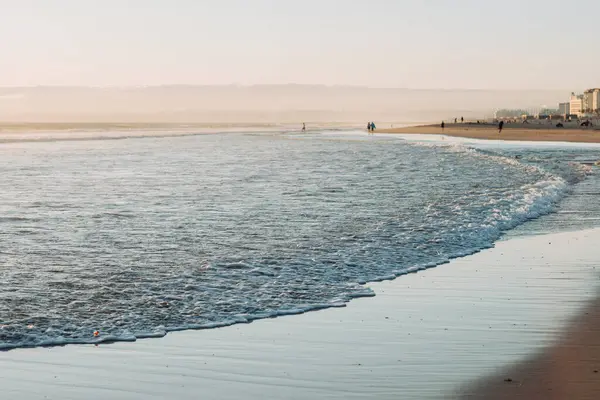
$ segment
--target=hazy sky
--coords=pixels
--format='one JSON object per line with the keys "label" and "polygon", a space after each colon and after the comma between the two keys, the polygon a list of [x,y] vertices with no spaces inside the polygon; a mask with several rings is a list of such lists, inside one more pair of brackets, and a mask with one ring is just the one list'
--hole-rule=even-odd
{"label": "hazy sky", "polygon": [[600,86],[600,54],[597,50],[598,26],[595,19],[600,13],[600,1],[596,0],[333,0],[0,0],[0,85],[104,85],[309,83],[314,84],[348,84],[381,87],[438,88],[547,88],[582,89],[589,86]]}

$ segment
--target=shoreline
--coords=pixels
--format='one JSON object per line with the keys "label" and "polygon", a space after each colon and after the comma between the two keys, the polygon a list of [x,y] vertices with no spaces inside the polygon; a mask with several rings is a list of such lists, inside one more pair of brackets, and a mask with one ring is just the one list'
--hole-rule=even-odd
{"label": "shoreline", "polygon": [[573,127],[557,128],[553,126],[543,125],[506,124],[500,134],[497,125],[493,124],[484,124],[460,123],[456,124],[448,123],[442,131],[441,125],[426,125],[387,129],[378,129],[376,133],[385,134],[403,134],[407,135],[416,134],[435,135],[473,139],[491,140],[514,141],[557,142],[600,143],[600,127],[596,127],[584,129],[577,127]]}
{"label": "shoreline", "polygon": [[[598,398],[600,373],[588,373],[600,358],[600,339],[600,318],[593,311],[600,302],[597,270],[600,257],[595,245],[600,239],[600,228],[536,236],[501,239],[491,248],[436,267],[380,283],[367,284],[376,292],[376,298],[352,300],[345,308],[336,308],[215,329],[173,332],[161,339],[43,348],[22,348],[0,353],[0,366],[5,372],[0,383],[14,398],[35,399],[44,397],[61,399],[98,398],[132,399],[151,398],[197,398],[199,391],[203,398],[330,398],[450,398],[533,398],[540,393],[552,392],[554,397],[545,395],[538,398]],[[358,129],[352,134],[363,135]]]}
{"label": "shoreline", "polygon": [[[49,129],[49,125],[45,124],[37,129],[5,130],[0,123],[0,144],[48,142],[79,141],[114,140],[156,138],[172,138],[203,135],[228,134],[287,134],[302,133],[301,126],[280,124],[264,125],[242,125],[236,126],[232,125],[206,124],[173,125],[163,124],[147,125],[107,124],[100,128],[92,128],[90,124],[87,128],[83,125],[71,125]],[[342,125],[323,125],[308,128],[306,133],[337,131],[358,131],[357,127]]]}
{"label": "shoreline", "polygon": [[[598,289],[595,266],[600,259],[593,249],[600,237],[600,229],[519,238],[498,242],[495,247],[428,270],[369,286],[376,292],[377,297],[353,300],[344,308],[337,308],[209,330],[173,332],[163,338],[109,344],[21,349],[0,353],[0,367],[5,372],[0,379],[4,391],[22,399],[55,398],[110,398],[121,399],[169,398],[192,399],[202,392],[204,398],[284,398],[297,399],[396,398],[401,394],[409,398],[444,398],[476,380],[496,373],[498,369],[528,357],[543,349],[547,352],[573,317],[596,295]],[[569,254],[560,249],[570,248]]]}
{"label": "shoreline", "polygon": [[[249,125],[189,124],[102,124],[101,128],[91,128],[97,124],[54,125],[54,129],[47,129],[53,124],[43,124],[34,129],[23,127],[15,130],[7,129],[0,122],[0,144],[77,141],[114,140],[152,138],[171,138],[212,134],[231,134],[238,133],[261,134],[303,134],[300,126],[283,124],[257,125]],[[410,138],[425,137],[436,138],[441,141],[450,138],[487,141],[549,143],[600,144],[600,128],[581,129],[567,128],[563,130],[545,126],[523,129],[520,124],[506,126],[500,135],[495,125],[457,124],[448,124],[444,131],[437,125],[425,125],[396,128],[377,129],[376,135]],[[357,126],[334,124],[308,127],[306,134],[334,131],[357,133],[367,135],[366,131]]]}
{"label": "shoreline", "polygon": [[480,379],[459,389],[456,394],[461,399],[487,399],[491,400],[516,399],[530,400],[595,399],[600,398],[600,294],[584,308],[576,317],[571,320],[558,341],[544,351],[501,369],[498,373]]}

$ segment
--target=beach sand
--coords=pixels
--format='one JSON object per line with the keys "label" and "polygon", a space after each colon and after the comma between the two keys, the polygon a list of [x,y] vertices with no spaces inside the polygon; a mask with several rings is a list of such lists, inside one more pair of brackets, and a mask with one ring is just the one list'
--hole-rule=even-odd
{"label": "beach sand", "polygon": [[458,391],[463,399],[529,399],[534,400],[591,399],[600,399],[600,297],[594,301],[578,316],[573,320],[559,342],[540,354],[531,357],[517,364],[509,366],[499,373],[483,379],[469,387],[465,387]]}
{"label": "beach sand", "polygon": [[[324,399],[383,399],[458,398],[465,396],[488,398],[490,393],[506,399],[523,390],[544,391],[550,383],[555,393],[591,395],[599,376],[593,373],[596,349],[587,349],[598,341],[594,331],[587,331],[588,316],[571,327],[568,323],[598,296],[599,229],[505,240],[498,242],[495,248],[434,268],[386,282],[370,284],[378,296],[352,301],[347,307],[261,321],[214,330],[173,332],[163,338],[126,343],[23,349],[0,353],[0,385],[2,398],[11,399]],[[557,370],[543,369],[544,360],[560,360]],[[558,342],[562,332],[570,332],[571,342]],[[505,368],[526,359],[525,367]],[[504,382],[509,375],[514,381]]]}
{"label": "beach sand", "polygon": [[443,131],[440,125],[428,125],[390,129],[378,129],[377,133],[416,134],[431,134],[476,139],[518,141],[572,142],[591,143],[600,143],[600,127],[588,128],[580,128],[575,125],[568,125],[564,128],[557,128],[546,123],[540,125],[532,123],[525,125],[521,123],[511,124],[506,124],[500,134],[496,124],[456,124],[448,123]]}

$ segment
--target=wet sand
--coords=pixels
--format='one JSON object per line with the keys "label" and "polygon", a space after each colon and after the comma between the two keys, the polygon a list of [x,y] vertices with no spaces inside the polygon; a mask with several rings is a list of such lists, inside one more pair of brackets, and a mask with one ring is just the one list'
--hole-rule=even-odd
{"label": "wet sand", "polygon": [[175,137],[207,134],[245,132],[272,132],[283,129],[275,125],[254,125],[214,124],[148,124],[90,123],[18,123],[12,124],[0,123],[0,143],[43,142],[121,139],[145,138]]}
{"label": "wet sand", "polygon": [[513,141],[530,141],[600,143],[600,127],[582,128],[575,125],[569,125],[564,128],[557,128],[548,124],[529,124],[525,125],[521,123],[505,125],[501,133],[499,133],[497,125],[471,124],[454,124],[450,123],[443,129],[438,125],[428,125],[390,129],[380,129],[376,131],[379,133],[412,134],[426,134],[441,135],[474,139],[498,140]]}
{"label": "wet sand", "polygon": [[[102,140],[130,139],[141,138],[156,138],[190,136],[205,134],[249,133],[258,134],[301,133],[301,124],[235,124],[213,123],[199,124],[137,123],[6,123],[0,122],[0,143],[43,142]],[[331,123],[333,124],[315,124],[307,127],[307,133],[332,130],[337,131],[346,131],[359,130],[355,125]]]}
{"label": "wet sand", "polygon": [[600,297],[593,302],[573,320],[558,343],[543,352],[517,364],[507,367],[500,372],[489,377],[484,378],[470,386],[463,387],[457,393],[461,399],[520,399],[527,400],[600,399]]}
{"label": "wet sand", "polygon": [[[163,338],[96,346],[90,345],[12,350],[0,354],[0,385],[4,397],[11,399],[217,399],[427,399],[460,397],[464,394],[496,393],[498,386],[512,388],[513,382],[505,383],[505,367],[540,353],[552,357],[559,351],[563,365],[555,372],[565,372],[564,380],[552,379],[557,393],[589,394],[591,380],[599,378],[597,374],[586,372],[599,357],[584,346],[597,344],[592,332],[586,333],[585,325],[575,325],[572,329],[580,335],[578,351],[562,353],[561,347],[552,347],[571,319],[596,297],[599,285],[596,267],[600,265],[600,229],[505,240],[497,243],[495,248],[434,268],[386,282],[370,284],[378,296],[352,301],[347,307],[261,321],[214,330],[174,332]],[[532,375],[530,386],[547,381]],[[479,379],[495,376],[481,385]],[[514,373],[511,378],[517,381],[521,375]]]}
{"label": "wet sand", "polygon": [[222,129],[245,128],[268,128],[277,126],[277,124],[240,123],[236,124],[232,123],[142,123],[97,122],[99,123],[87,122],[0,122],[0,133],[24,133],[44,131],[58,132],[62,131],[75,132],[98,131],[127,131],[144,130],[155,131],[166,130],[189,129]]}

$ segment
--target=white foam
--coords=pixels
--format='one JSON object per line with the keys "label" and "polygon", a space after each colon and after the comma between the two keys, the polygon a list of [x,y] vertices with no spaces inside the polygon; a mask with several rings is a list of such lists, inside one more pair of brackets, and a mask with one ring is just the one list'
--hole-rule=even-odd
{"label": "white foam", "polygon": [[410,142],[436,142],[444,144],[477,145],[478,148],[486,149],[495,148],[560,148],[587,148],[596,149],[600,148],[600,143],[565,142],[549,141],[516,141],[466,138],[442,135],[428,134],[377,134],[374,136],[383,137],[393,137]]}

